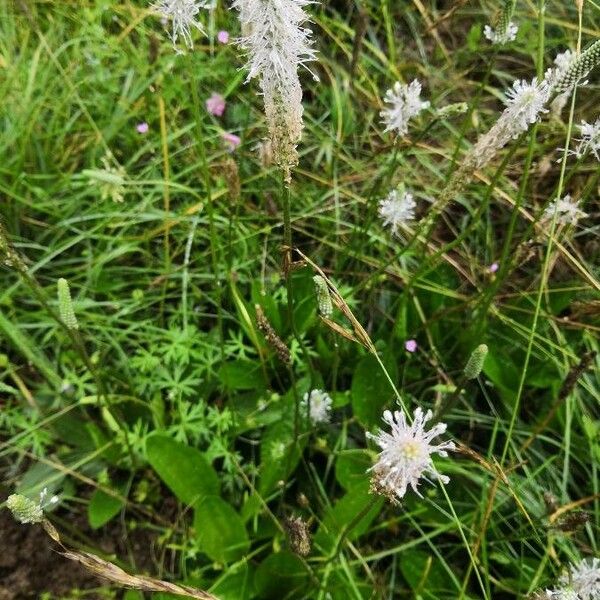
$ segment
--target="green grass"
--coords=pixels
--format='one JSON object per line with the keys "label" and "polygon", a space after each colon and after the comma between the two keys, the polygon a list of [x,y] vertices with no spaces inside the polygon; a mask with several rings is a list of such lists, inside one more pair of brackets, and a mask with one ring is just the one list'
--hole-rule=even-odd
{"label": "green grass", "polygon": [[[239,30],[234,13],[220,3],[209,25],[209,38],[197,37],[194,52],[176,56],[158,21],[141,2],[98,0],[73,4],[49,1],[0,3],[0,185],[2,222],[29,275],[8,264],[0,271],[0,396],[5,489],[35,496],[44,485],[62,498],[49,517],[73,546],[101,554],[93,539],[119,514],[126,531],[142,528],[156,541],[154,576],[211,590],[218,598],[355,598],[494,599],[525,598],[541,587],[551,587],[569,562],[598,554],[600,425],[597,348],[598,318],[598,163],[593,156],[564,160],[560,149],[577,135],[576,124],[597,119],[598,69],[557,119],[546,117],[477,172],[421,236],[392,237],[381,225],[376,204],[399,182],[414,192],[422,220],[478,137],[491,126],[502,108],[502,93],[516,79],[542,74],[558,52],[595,41],[600,33],[600,5],[588,0],[580,23],[575,2],[518,1],[515,18],[521,27],[516,42],[497,49],[480,34],[495,12],[494,2],[448,3],[364,0],[311,6],[320,82],[303,73],[305,132],[290,192],[292,245],[308,258],[284,280],[284,194],[277,168],[263,166],[254,147],[267,135],[256,83],[244,84],[243,60],[234,45],[208,44],[218,29]],[[368,473],[376,449],[364,436],[381,425],[382,410],[396,407],[400,398],[408,410],[451,406],[443,416],[450,437],[468,449],[435,462],[452,479],[447,486],[422,486],[423,499],[410,492],[398,507],[370,494]],[[412,122],[408,136],[395,142],[380,123],[381,96],[396,81],[418,77],[433,108]],[[318,317],[312,278],[319,268],[335,284],[355,323],[336,308],[331,319],[350,333],[360,324],[363,343],[346,339]],[[543,207],[566,192],[578,199],[588,216],[574,228],[540,223]],[[332,424],[310,428],[296,406],[305,392],[326,389],[334,401]],[[108,151],[123,168],[122,203],[103,196],[98,172]],[[313,547],[306,557],[294,554],[284,523],[292,514],[309,523]],[[79,331],[68,331],[58,322],[57,280],[69,280]],[[291,352],[291,369],[283,364],[256,325],[256,303]],[[462,371],[472,351],[483,342],[490,350],[478,380],[463,382]],[[214,90],[228,99],[223,118],[209,116],[203,102]],[[438,119],[433,109],[464,101],[468,111]],[[230,154],[220,138],[224,131],[241,135],[242,145]],[[178,498],[176,514],[161,515],[167,498]],[[415,354],[404,351],[408,338],[419,342]],[[72,525],[86,511],[90,528]],[[150,126],[146,135],[135,130],[145,120]],[[554,496],[556,505],[549,509],[544,494]],[[293,320],[286,300],[292,290]],[[120,565],[135,570],[125,555]],[[587,522],[573,524],[585,510]]]}

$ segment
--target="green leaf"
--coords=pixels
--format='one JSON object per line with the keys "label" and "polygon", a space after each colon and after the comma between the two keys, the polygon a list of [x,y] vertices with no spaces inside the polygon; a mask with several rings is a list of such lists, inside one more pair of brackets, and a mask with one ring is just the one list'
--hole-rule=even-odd
{"label": "green leaf", "polygon": [[295,555],[290,552],[284,551],[267,557],[257,568],[254,581],[256,591],[260,598],[267,600],[280,600],[284,598],[288,599],[302,597],[307,597],[305,588],[308,578],[307,570],[301,560]]}
{"label": "green leaf", "polygon": [[293,417],[289,418],[284,415],[282,419],[270,427],[263,436],[261,443],[261,455],[260,478],[258,490],[262,496],[268,495],[275,487],[278,481],[286,479],[295,469],[299,461],[302,449],[307,441],[305,436],[299,438],[298,443],[294,443],[293,428]]}
{"label": "green leaf", "polygon": [[253,572],[247,563],[243,563],[234,568],[228,569],[226,573],[216,582],[210,590],[215,596],[221,600],[249,600],[253,595]]}
{"label": "green leaf", "polygon": [[264,388],[264,382],[261,369],[259,362],[253,362],[245,360],[238,360],[229,362],[223,364],[219,370],[219,378],[226,388],[233,390],[251,390]]}
{"label": "green leaf", "polygon": [[321,547],[324,551],[329,552],[334,548],[338,538],[348,523],[352,522],[362,511],[366,511],[362,517],[353,527],[348,535],[348,539],[353,540],[364,534],[369,528],[372,522],[380,512],[384,502],[383,498],[374,496],[369,492],[370,481],[364,481],[355,486],[332,507],[327,510],[314,539],[315,545]]}
{"label": "green leaf", "polygon": [[385,406],[391,402],[393,391],[375,356],[367,355],[359,362],[354,372],[351,389],[352,405],[354,414],[363,426],[368,430],[379,423]]}
{"label": "green leaf", "polygon": [[88,518],[90,525],[93,529],[97,529],[103,526],[119,513],[125,503],[121,500],[98,489],[93,494],[88,505]]}
{"label": "green leaf", "polygon": [[366,451],[361,449],[353,449],[340,452],[337,458],[335,472],[337,481],[347,490],[351,489],[358,484],[362,483],[370,477],[367,471],[373,464],[370,454]]}
{"label": "green leaf", "polygon": [[413,591],[417,591],[422,594],[426,591],[430,592],[423,596],[432,599],[439,597],[439,592],[448,591],[449,577],[437,558],[418,550],[410,549],[400,554],[400,568],[404,577]]}
{"label": "green leaf", "polygon": [[181,501],[187,504],[191,504],[208,495],[218,495],[220,486],[217,474],[203,454],[196,449],[185,445],[161,434],[154,434],[147,439],[146,446],[146,453],[148,461],[162,480]]}
{"label": "green leaf", "polygon": [[199,549],[215,561],[225,563],[237,560],[243,557],[249,549],[250,543],[243,521],[237,512],[228,504],[218,496],[208,496],[195,505],[194,523]]}

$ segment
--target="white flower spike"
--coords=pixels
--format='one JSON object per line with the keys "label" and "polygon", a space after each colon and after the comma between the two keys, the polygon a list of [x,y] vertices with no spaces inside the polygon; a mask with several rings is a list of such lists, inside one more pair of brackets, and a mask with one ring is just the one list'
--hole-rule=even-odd
{"label": "white flower spike", "polygon": [[550,98],[551,88],[546,79],[539,83],[535,77],[531,82],[520,80],[515,81],[512,86],[506,93],[506,101],[507,106],[494,125],[489,131],[480,137],[469,156],[469,161],[472,161],[475,166],[480,168],[486,165],[500,149],[504,147],[510,140],[515,138],[528,129],[530,125],[538,121],[542,113],[548,112],[545,107]]}
{"label": "white flower spike", "polygon": [[326,423],[330,421],[332,404],[332,400],[326,392],[318,389],[314,389],[310,393],[305,393],[302,401],[300,404],[302,415],[306,415],[308,406],[310,404],[309,414],[310,420],[313,424]]}
{"label": "white flower spike", "polygon": [[595,158],[600,161],[600,117],[592,124],[583,121],[579,127],[581,136],[577,141],[579,142],[574,152],[577,157],[580,158],[589,152],[594,155]]}
{"label": "white flower spike", "polygon": [[575,592],[574,598],[578,600],[598,600],[600,597],[600,559],[596,558],[586,560],[582,560],[578,565],[571,565],[569,574],[564,574],[560,579],[560,583]]}
{"label": "white flower spike", "polygon": [[414,422],[409,426],[405,414],[399,411],[385,411],[382,418],[391,428],[391,434],[380,430],[377,435],[366,433],[382,450],[379,455],[377,463],[370,469],[372,473],[371,486],[373,491],[387,497],[394,503],[403,498],[409,486],[420,496],[417,487],[421,478],[428,480],[427,476],[447,483],[449,478],[437,472],[431,458],[434,453],[447,457],[447,451],[456,449],[453,442],[445,442],[436,445],[431,443],[433,439],[446,431],[447,426],[442,423],[435,424],[429,431],[425,431],[425,425],[433,416],[430,410],[424,415],[420,407],[414,411]]}
{"label": "white flower spike", "polygon": [[545,210],[541,218],[546,221],[551,221],[554,217],[556,211],[556,222],[565,225],[576,225],[579,219],[589,216],[579,208],[579,203],[573,199],[569,194],[564,197],[555,199]]}
{"label": "white flower spike", "polygon": [[511,21],[507,25],[503,32],[501,29],[494,29],[488,25],[484,25],[484,36],[494,44],[499,45],[504,45],[515,40],[518,32],[518,26]]}
{"label": "white flower spike", "polygon": [[385,132],[394,131],[398,136],[405,135],[408,131],[408,123],[410,119],[416,116],[423,110],[430,106],[429,101],[422,101],[420,98],[422,87],[419,81],[415,79],[409,85],[396,82],[393,87],[387,91],[384,97],[384,102],[391,105],[384,109],[380,114],[386,127]]}
{"label": "white flower spike", "polygon": [[181,37],[189,49],[193,48],[193,43],[191,35],[191,28],[193,27],[204,33],[204,29],[197,19],[197,16],[201,9],[211,7],[211,2],[195,0],[158,0],[153,6],[156,11],[166,20],[172,21],[172,27],[170,37],[177,52],[177,40]]}
{"label": "white flower spike", "polygon": [[391,191],[386,198],[379,202],[379,214],[383,221],[383,226],[389,226],[392,234],[396,235],[402,225],[407,224],[415,219],[415,210],[416,204],[412,194],[404,190],[402,186],[397,189]]}
{"label": "white flower spike", "polygon": [[304,0],[234,0],[233,7],[238,10],[242,29],[242,37],[238,40],[240,47],[248,53],[248,79],[259,78],[262,92],[273,156],[278,165],[284,170],[285,178],[289,182],[291,168],[297,164],[298,158],[296,147],[300,140],[303,127],[302,90],[298,75],[298,68],[315,59],[315,52],[312,47],[311,32],[303,25],[309,20],[304,8],[312,2]]}

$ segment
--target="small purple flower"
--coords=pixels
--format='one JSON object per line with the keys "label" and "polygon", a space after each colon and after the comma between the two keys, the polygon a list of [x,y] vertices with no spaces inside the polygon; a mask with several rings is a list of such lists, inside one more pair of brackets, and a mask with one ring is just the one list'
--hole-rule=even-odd
{"label": "small purple flower", "polygon": [[497,272],[499,268],[499,264],[497,262],[494,262],[488,267],[488,271],[491,273],[495,273]]}
{"label": "small purple flower", "polygon": [[224,132],[222,136],[223,141],[229,146],[229,150],[232,152],[240,145],[241,141],[240,137],[232,133]]}
{"label": "small purple flower", "polygon": [[410,339],[405,342],[405,348],[408,352],[413,353],[417,350],[418,345],[415,339]]}
{"label": "small purple flower", "polygon": [[149,126],[147,122],[140,122],[142,123],[137,124],[136,129],[138,133],[142,134],[146,134],[149,130]]}
{"label": "small purple flower", "polygon": [[217,36],[217,40],[222,44],[227,44],[229,41],[229,32],[224,30],[222,30],[218,32]]}
{"label": "small purple flower", "polygon": [[225,99],[220,94],[214,93],[206,100],[206,108],[209,113],[213,115],[218,117],[222,116],[225,110],[226,104]]}

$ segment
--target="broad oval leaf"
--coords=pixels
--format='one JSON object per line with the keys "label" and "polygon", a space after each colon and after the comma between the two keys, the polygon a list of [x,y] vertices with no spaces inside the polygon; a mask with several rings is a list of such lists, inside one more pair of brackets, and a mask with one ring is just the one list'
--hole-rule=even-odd
{"label": "broad oval leaf", "polygon": [[154,434],[147,439],[146,446],[146,454],[148,461],[162,480],[171,490],[177,498],[186,504],[190,505],[209,495],[218,495],[220,486],[217,474],[203,454],[198,450],[176,441],[167,436],[160,434]]}
{"label": "broad oval leaf", "polygon": [[249,549],[250,543],[243,521],[237,512],[228,504],[218,496],[208,496],[195,505],[194,523],[199,549],[214,561],[225,563],[237,560],[243,557]]}

